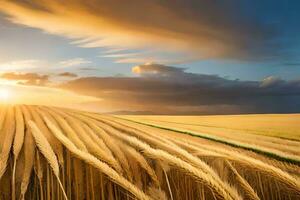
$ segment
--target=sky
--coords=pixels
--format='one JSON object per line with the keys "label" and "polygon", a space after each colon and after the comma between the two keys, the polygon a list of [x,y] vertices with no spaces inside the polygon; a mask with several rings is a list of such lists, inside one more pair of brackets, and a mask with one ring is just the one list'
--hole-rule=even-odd
{"label": "sky", "polygon": [[218,0],[152,0],[113,0],[109,1],[99,0],[86,1],[82,0],[0,0],[0,99],[6,102],[65,106],[107,112],[123,111],[140,112],[149,112],[157,114],[215,114],[248,113],[277,113],[300,112],[300,12],[300,2],[296,0],[275,1],[267,0],[230,0],[226,1]]}

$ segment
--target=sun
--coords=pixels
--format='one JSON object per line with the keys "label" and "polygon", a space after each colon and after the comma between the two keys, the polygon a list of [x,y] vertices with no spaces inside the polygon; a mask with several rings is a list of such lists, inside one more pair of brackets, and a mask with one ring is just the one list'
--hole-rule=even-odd
{"label": "sun", "polygon": [[0,88],[0,101],[6,101],[11,97],[11,93],[10,90],[9,90],[5,88]]}

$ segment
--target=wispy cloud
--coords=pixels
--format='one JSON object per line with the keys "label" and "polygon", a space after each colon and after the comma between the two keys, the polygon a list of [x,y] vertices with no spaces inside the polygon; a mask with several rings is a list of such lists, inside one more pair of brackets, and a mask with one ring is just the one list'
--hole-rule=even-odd
{"label": "wispy cloud", "polygon": [[35,69],[41,67],[41,65],[42,61],[33,59],[30,59],[26,60],[18,60],[12,61],[1,63],[0,64],[0,70],[3,71],[17,71],[28,70]]}
{"label": "wispy cloud", "polygon": [[154,61],[158,62],[165,63],[168,61],[166,60],[159,60],[156,58],[152,58],[146,57],[148,58],[142,57],[134,57],[132,58],[120,58],[115,61],[117,63],[143,63],[154,62]]}
{"label": "wispy cloud", "polygon": [[135,53],[124,53],[122,54],[109,54],[101,55],[98,57],[111,58],[122,58],[126,57],[124,58],[130,57],[137,56],[141,54]]}
{"label": "wispy cloud", "polygon": [[98,69],[95,67],[81,67],[77,70],[84,71],[95,71]]}
{"label": "wispy cloud", "polygon": [[[64,0],[26,1],[11,1],[3,0],[0,6],[0,10],[9,15],[12,22],[41,29],[49,33],[60,35],[73,39],[73,44],[86,48],[103,47],[114,50],[123,49],[151,49],[155,51],[164,51],[178,53],[183,53],[180,58],[185,59],[186,53],[197,59],[223,58],[236,59],[256,59],[269,57],[276,49],[273,44],[271,49],[267,44],[275,35],[270,27],[262,24],[256,19],[245,15],[242,10],[238,9],[237,2],[226,2],[226,5],[207,0],[165,1],[134,0],[129,4],[124,4],[123,0],[107,1],[102,0],[96,1],[84,1],[80,0],[68,1]],[[125,62],[138,61],[137,58],[120,59],[119,62]]]}
{"label": "wispy cloud", "polygon": [[66,67],[79,66],[84,64],[88,64],[92,63],[92,62],[83,58],[75,58],[71,59],[58,62],[60,63],[58,64],[62,67]]}

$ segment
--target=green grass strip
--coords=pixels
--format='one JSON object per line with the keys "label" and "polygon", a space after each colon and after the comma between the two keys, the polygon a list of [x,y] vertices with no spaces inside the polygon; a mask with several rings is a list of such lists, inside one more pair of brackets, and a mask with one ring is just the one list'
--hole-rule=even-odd
{"label": "green grass strip", "polygon": [[198,133],[188,131],[184,131],[166,127],[161,126],[142,122],[137,121],[120,117],[113,116],[116,118],[129,121],[140,124],[164,130],[171,131],[179,133],[201,138],[216,142],[217,142],[228,145],[234,147],[243,149],[251,151],[256,153],[261,154],[266,156],[277,160],[280,161],[300,166],[300,160],[298,159],[290,158],[271,152],[256,148],[252,146],[247,146],[242,144],[238,144],[234,142],[224,140],[223,138],[215,137],[215,136]]}

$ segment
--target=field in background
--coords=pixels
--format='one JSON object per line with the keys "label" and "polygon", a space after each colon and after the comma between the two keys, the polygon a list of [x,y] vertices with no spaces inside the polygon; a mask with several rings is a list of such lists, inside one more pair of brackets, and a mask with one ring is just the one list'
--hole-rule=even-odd
{"label": "field in background", "polygon": [[127,115],[117,116],[119,117],[152,124],[157,124],[165,126],[189,130],[204,132],[214,134],[222,133],[227,134],[240,134],[244,133],[249,134],[254,134],[278,137],[290,139],[300,140],[300,114],[258,114],[256,115],[253,114],[249,115],[227,115],[205,116],[168,116],[146,115]]}
{"label": "field in background", "polygon": [[[268,116],[257,116],[260,120],[265,119],[259,126],[254,116],[248,116],[242,117],[234,116],[232,120],[216,117],[122,116],[113,116],[59,108],[40,106],[5,106],[0,106],[0,200],[17,199],[40,199],[44,200],[57,199],[76,199],[129,200],[133,199],[146,200],[192,200],[196,199],[217,200],[240,200],[244,199],[257,200],[261,199],[272,200],[287,200],[300,199],[300,141],[296,140],[284,139],[282,135],[278,137],[271,137],[260,133],[267,130]],[[276,125],[276,130],[285,130],[289,138],[298,139],[296,124],[282,126]],[[253,129],[259,130],[260,134],[252,134]],[[243,128],[242,124],[247,124],[247,130]],[[289,118],[285,116],[285,120],[291,122]]]}

